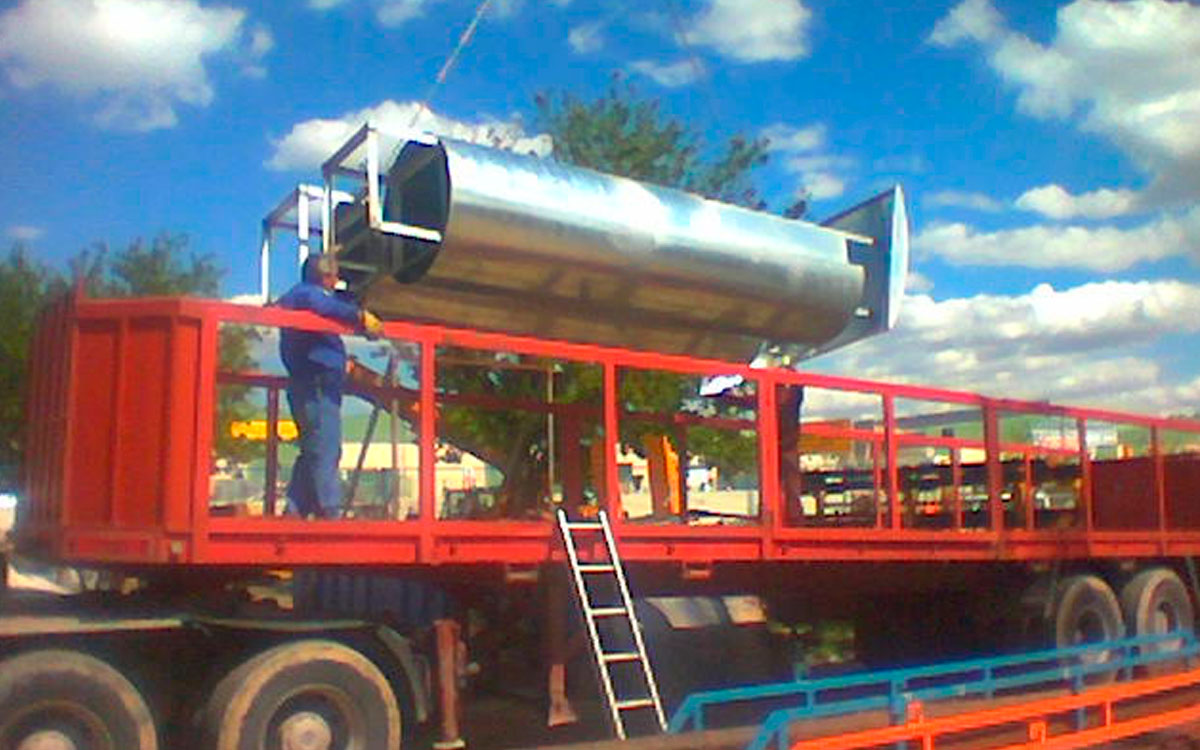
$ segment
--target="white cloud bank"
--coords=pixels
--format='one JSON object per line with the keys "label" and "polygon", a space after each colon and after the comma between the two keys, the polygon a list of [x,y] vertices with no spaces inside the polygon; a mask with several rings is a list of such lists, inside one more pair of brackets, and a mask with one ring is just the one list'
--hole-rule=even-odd
{"label": "white cloud bank", "polygon": [[148,131],[175,126],[180,105],[205,107],[215,98],[208,65],[216,58],[224,57],[238,64],[249,75],[262,76],[261,58],[274,46],[269,31],[262,27],[248,28],[245,11],[227,6],[204,6],[195,0],[26,0],[0,14],[0,64],[10,84],[19,89],[50,87],[74,98],[100,102],[95,121],[104,128],[133,131]]}
{"label": "white cloud bank", "polygon": [[1150,179],[1146,190],[1111,189],[1074,194],[1057,184],[1044,185],[1020,197],[1020,207],[1057,219],[1111,217],[1135,211],[1182,205],[1200,199],[1200,5],[1164,0],[1078,0],[1058,9],[1056,33],[1047,45],[1011,29],[989,0],[965,0],[937,23],[930,36],[932,44],[949,47],[969,43],[982,47],[992,68],[1018,92],[1018,109],[1032,117],[1069,121],[1083,131],[1108,139],[1137,163]]}
{"label": "white cloud bank", "polygon": [[1138,196],[1136,192],[1126,189],[1101,189],[1081,194],[1072,194],[1057,184],[1050,184],[1026,191],[1014,202],[1017,208],[1038,213],[1046,217],[1058,220],[1064,220],[1077,218],[1092,219],[1109,219],[1132,212],[1136,208]]}
{"label": "white cloud bank", "polygon": [[268,167],[278,170],[315,169],[367,121],[371,122],[382,131],[400,133],[415,129],[461,140],[542,156],[548,155],[554,147],[550,136],[545,134],[528,135],[518,121],[483,120],[467,122],[442,116],[416,102],[398,102],[387,100],[373,107],[346,113],[337,118],[308,120],[295,124],[286,135],[273,142],[273,151],[266,163]]}
{"label": "white cloud bank", "polygon": [[1200,404],[1200,378],[1174,382],[1143,350],[1163,335],[1200,333],[1200,286],[1173,281],[1109,282],[1087,284],[1059,291],[1043,283],[1022,296],[983,295],[940,301],[918,294],[905,299],[896,330],[811,362],[812,369],[879,379],[962,389],[990,395],[1163,413],[1190,411]]}
{"label": "white cloud bank", "polygon": [[743,63],[756,63],[772,61],[790,61],[804,58],[810,54],[809,31],[812,14],[800,0],[709,0],[708,6],[689,21],[683,35],[689,44],[709,47],[730,60]]}
{"label": "white cloud bank", "polygon": [[914,249],[924,257],[937,257],[957,266],[1022,266],[1034,268],[1074,268],[1102,272],[1121,271],[1142,262],[1151,262],[1178,255],[1190,255],[1200,260],[1200,207],[1183,214],[1165,214],[1155,219],[1130,228],[1048,225],[1041,225],[989,232],[981,231],[962,223],[935,222],[920,231],[913,239]]}

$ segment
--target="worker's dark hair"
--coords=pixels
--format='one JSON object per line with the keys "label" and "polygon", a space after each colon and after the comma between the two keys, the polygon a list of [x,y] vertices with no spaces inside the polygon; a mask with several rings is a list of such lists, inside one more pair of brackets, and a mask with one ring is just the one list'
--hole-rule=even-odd
{"label": "worker's dark hair", "polygon": [[317,254],[310,254],[304,262],[302,273],[304,280],[310,282],[319,282],[323,276],[329,273],[337,271],[338,266],[336,256],[331,254],[323,253]]}

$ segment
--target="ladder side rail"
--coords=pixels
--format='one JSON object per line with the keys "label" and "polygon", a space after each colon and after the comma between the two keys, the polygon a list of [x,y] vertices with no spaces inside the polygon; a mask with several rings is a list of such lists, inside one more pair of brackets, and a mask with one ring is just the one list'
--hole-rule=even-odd
{"label": "ladder side rail", "polygon": [[598,514],[609,557],[613,565],[622,600],[627,609],[631,629],[642,666],[643,672],[661,731],[665,733],[667,729],[667,721],[642,634],[640,622],[637,617],[617,549],[606,511],[602,509]]}
{"label": "ladder side rail", "polygon": [[565,511],[560,508],[557,512],[560,529],[580,605],[589,634],[595,660],[601,679],[613,724],[619,739],[626,740],[626,734],[608,668],[605,662],[598,629],[592,613],[588,591],[579,568],[579,562],[575,543]]}

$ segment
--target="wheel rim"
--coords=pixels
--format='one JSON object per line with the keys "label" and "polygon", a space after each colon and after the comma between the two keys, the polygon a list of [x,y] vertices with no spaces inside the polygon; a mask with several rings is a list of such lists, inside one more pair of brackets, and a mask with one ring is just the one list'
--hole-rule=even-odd
{"label": "wheel rim", "polygon": [[[1079,614],[1074,626],[1071,641],[1073,645],[1085,645],[1110,640],[1111,636],[1106,627],[1103,616],[1099,612],[1089,608]],[[1085,664],[1098,664],[1108,662],[1114,658],[1115,654],[1107,650],[1086,653],[1080,656],[1080,661]]]}
{"label": "wheel rim", "polygon": [[57,730],[38,730],[22,739],[16,750],[79,750],[78,746],[70,736]]}
{"label": "wheel rim", "polygon": [[111,736],[104,721],[86,706],[64,701],[60,702],[48,702],[26,707],[0,724],[0,739],[6,740],[4,747],[13,747],[17,750],[116,750]]}
{"label": "wheel rim", "polygon": [[[1170,602],[1163,601],[1158,604],[1150,614],[1150,634],[1166,634],[1180,629],[1181,619],[1177,610]],[[1159,643],[1154,650],[1161,652],[1167,652],[1181,650],[1185,645],[1183,639],[1177,640],[1173,639]]]}
{"label": "wheel rim", "polygon": [[279,731],[281,750],[330,750],[333,742],[333,731],[325,717],[311,711],[301,711],[290,716],[281,723]]}
{"label": "wheel rim", "polygon": [[268,748],[275,750],[364,750],[368,734],[366,718],[361,710],[345,692],[331,685],[308,685],[295,690],[286,697],[274,712],[268,726]]}

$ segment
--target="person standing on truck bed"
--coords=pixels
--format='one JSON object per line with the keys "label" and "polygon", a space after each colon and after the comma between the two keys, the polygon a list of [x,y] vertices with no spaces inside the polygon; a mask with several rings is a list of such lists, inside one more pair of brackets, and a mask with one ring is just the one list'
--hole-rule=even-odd
{"label": "person standing on truck bed", "polygon": [[[282,328],[280,338],[280,355],[289,375],[287,394],[290,410],[299,430],[300,453],[295,462],[287,490],[290,511],[306,517],[338,517],[342,507],[342,494],[338,470],[341,454],[341,401],[347,366],[346,350],[340,336],[334,333],[306,331]],[[338,278],[338,265],[334,253],[311,254],[304,263],[301,280],[275,303],[282,308],[312,311],[329,319],[358,326],[370,336],[377,336],[383,331],[379,318],[355,303],[334,293]]]}

